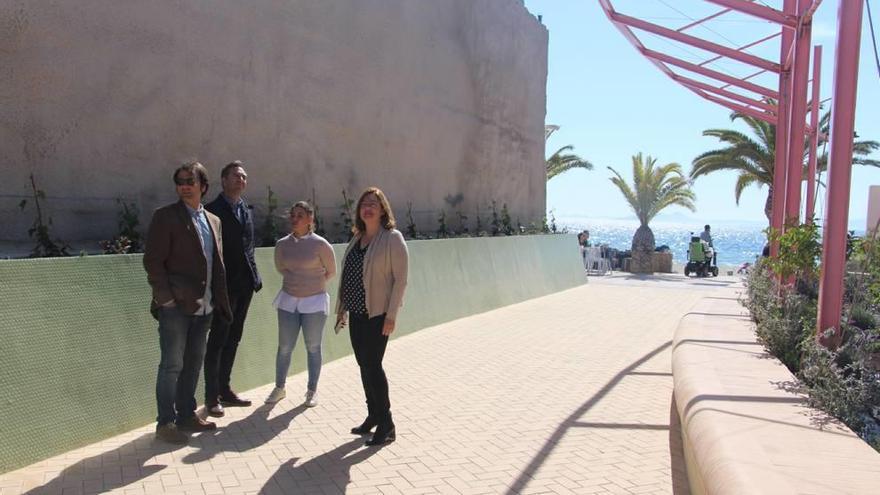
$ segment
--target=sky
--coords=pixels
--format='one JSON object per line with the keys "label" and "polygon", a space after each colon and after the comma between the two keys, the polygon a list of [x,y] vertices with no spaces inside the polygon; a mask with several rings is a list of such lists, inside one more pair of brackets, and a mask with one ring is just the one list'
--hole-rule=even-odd
{"label": "sky", "polygon": [[[540,16],[549,33],[546,123],[561,126],[546,142],[547,157],[564,145],[573,145],[577,154],[594,164],[594,170],[572,170],[547,182],[547,208],[558,218],[636,218],[618,189],[609,181],[611,165],[630,181],[633,155],[639,152],[658,158],[658,163],[678,162],[689,173],[694,156],[723,146],[714,138],[701,136],[704,129],[727,128],[748,132],[746,125],[730,121],[731,110],[703,99],[672,80],[641,55],[611,23],[596,0],[524,0],[529,12]],[[697,213],[676,206],[665,210],[658,220],[711,222],[766,222],[763,210],[767,188],[747,188],[737,206],[734,196],[735,172],[717,172],[694,182]],[[862,139],[880,140],[880,120],[875,116],[880,103],[880,79],[876,65],[866,9],[863,20],[855,130]],[[702,0],[611,0],[617,11],[669,27],[679,27],[722,9]],[[741,46],[779,30],[766,21],[730,13],[688,33],[729,46]],[[823,46],[821,93],[823,99],[832,96],[838,0],[824,0],[814,18],[812,43]],[[864,229],[869,184],[880,185],[880,168],[855,166],[853,170],[850,209],[850,228]],[[710,57],[706,52],[649,36],[639,36],[649,47],[689,61],[700,62]],[[778,62],[779,38],[753,48],[749,52]],[[755,71],[730,62],[713,67],[731,74],[744,75]],[[825,189],[818,196],[817,216],[824,215]],[[755,82],[775,89],[771,76],[759,76]],[[782,0],[763,0],[764,4],[779,9]],[[870,0],[875,17],[880,11],[880,0]]]}

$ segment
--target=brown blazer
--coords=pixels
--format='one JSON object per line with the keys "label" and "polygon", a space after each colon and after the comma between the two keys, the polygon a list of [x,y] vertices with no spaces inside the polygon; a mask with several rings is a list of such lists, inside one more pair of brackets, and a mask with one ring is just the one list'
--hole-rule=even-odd
{"label": "brown blazer", "polygon": [[[200,308],[197,300],[203,297],[207,278],[205,258],[198,234],[185,205],[182,200],[155,210],[147,234],[143,262],[152,291],[152,298],[150,310],[154,317],[158,318],[158,309],[161,304],[173,300],[186,313],[194,313]],[[223,261],[221,221],[216,215],[204,210],[212,230],[215,249],[212,270],[212,299],[217,315],[231,322],[232,316],[227,293],[225,270]]]}

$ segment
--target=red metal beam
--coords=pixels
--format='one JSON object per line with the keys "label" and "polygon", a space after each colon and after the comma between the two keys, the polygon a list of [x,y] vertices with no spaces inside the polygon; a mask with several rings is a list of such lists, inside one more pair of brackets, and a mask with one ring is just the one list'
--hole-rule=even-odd
{"label": "red metal beam", "polygon": [[686,86],[696,88],[722,96],[730,99],[735,100],[750,106],[761,108],[774,114],[774,123],[777,107],[766,102],[749,98],[739,94],[728,91],[722,88],[715,87],[709,84],[694,80],[674,73],[671,77],[675,80]]}
{"label": "red metal beam", "polygon": [[[759,44],[774,38],[780,36],[779,32],[773,34],[745,45],[743,45],[737,48],[738,51],[741,51]],[[701,66],[704,66],[721,58],[724,57],[720,55],[697,64]]]}
{"label": "red metal beam", "polygon": [[812,98],[810,117],[810,141],[808,174],[805,219],[808,223],[812,223],[813,218],[815,211],[815,205],[817,174],[817,151],[819,135],[818,123],[819,119],[820,83],[822,48],[821,46],[814,46],[812,88],[811,94]]}
{"label": "red metal beam", "polygon": [[[789,120],[789,142],[787,167],[785,219],[787,223],[798,224],[800,220],[802,186],[804,162],[805,120],[806,114],[811,41],[811,22],[800,23],[795,35],[795,55],[792,66],[791,109]],[[798,5],[799,16],[803,14],[809,6],[807,0],[799,0]]]}
{"label": "red metal beam", "polygon": [[[825,221],[823,227],[822,265],[818,305],[817,336],[820,343],[830,348],[836,348],[841,342],[840,322],[842,313],[842,302],[851,179],[854,121],[856,101],[863,1],[841,1],[839,5],[831,123],[831,133]],[[834,332],[824,333],[833,328]]]}
{"label": "red metal beam", "polygon": [[733,111],[748,115],[772,124],[776,119],[775,115],[766,113],[750,107],[740,105],[717,97],[707,93],[699,89],[689,87],[689,89],[703,98],[725,107]]}
{"label": "red metal beam", "polygon": [[722,81],[734,86],[754,92],[766,97],[778,100],[779,96],[777,92],[753,83],[746,82],[723,73],[708,69],[686,61],[646,48],[639,49],[646,57],[673,65],[707,77]]}
{"label": "red metal beam", "polygon": [[739,12],[779,24],[790,29],[797,28],[797,16],[784,11],[783,12],[758,4],[743,0],[706,0],[712,3],[725,7],[733,9]]}
{"label": "red metal beam", "polygon": [[[785,208],[786,166],[787,161],[789,100],[790,74],[788,70],[783,70],[779,79],[779,91],[775,147],[774,174],[771,197],[771,227],[778,232],[782,232],[784,221]],[[782,29],[782,37],[780,45],[780,60],[784,60],[787,56],[792,44],[794,36],[793,31],[786,29]],[[796,0],[784,0],[784,11],[786,15],[796,13]],[[770,257],[778,257],[779,242],[770,242]]]}
{"label": "red metal beam", "polygon": [[712,52],[743,63],[777,73],[781,70],[780,65],[762,58],[686,34],[636,18],[615,12],[609,14],[612,21],[659,35],[701,49]]}

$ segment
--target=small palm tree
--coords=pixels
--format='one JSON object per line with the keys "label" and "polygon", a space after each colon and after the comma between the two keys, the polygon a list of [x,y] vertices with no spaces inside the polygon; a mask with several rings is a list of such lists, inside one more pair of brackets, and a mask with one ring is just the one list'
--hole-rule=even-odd
{"label": "small palm tree", "polygon": [[574,150],[574,145],[567,145],[556,151],[551,157],[546,160],[547,179],[548,181],[554,177],[567,171],[576,168],[582,168],[588,170],[592,170],[594,166],[590,162],[573,153],[565,153]]}
{"label": "small palm tree", "polygon": [[[731,170],[739,173],[734,188],[736,204],[739,204],[742,192],[751,185],[768,186],[768,192],[764,212],[769,222],[771,216],[775,159],[776,126],[759,119],[735,111],[730,116],[731,121],[742,120],[751,130],[755,137],[750,136],[740,131],[727,129],[708,129],[703,132],[703,136],[712,136],[727,144],[725,148],[708,151],[696,157],[693,161],[690,176],[693,179],[721,170]],[[880,143],[873,141],[853,141],[853,164],[880,167],[880,161],[865,158],[871,153],[880,148]],[[817,168],[820,174],[827,169],[828,155],[824,148],[829,131],[830,112],[826,112],[820,120],[820,153],[817,159]],[[804,163],[807,163],[808,149],[808,142],[804,152]],[[802,177],[806,180],[807,174],[806,166]]]}
{"label": "small palm tree", "polygon": [[609,178],[620,190],[638,218],[640,226],[635,232],[632,242],[632,254],[631,271],[635,273],[653,273],[652,256],[655,246],[654,235],[648,224],[660,211],[669,206],[678,205],[695,211],[695,195],[679,164],[671,163],[656,167],[656,159],[649,156],[645,157],[640,153],[632,157],[633,171],[633,183],[631,187],[613,167],[607,167],[616,176]]}

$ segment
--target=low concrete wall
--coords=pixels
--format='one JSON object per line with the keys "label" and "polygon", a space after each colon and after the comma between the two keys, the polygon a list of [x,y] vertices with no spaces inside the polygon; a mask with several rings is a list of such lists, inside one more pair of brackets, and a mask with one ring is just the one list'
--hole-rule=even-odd
{"label": "low concrete wall", "polygon": [[729,297],[706,298],[682,319],[675,336],[672,361],[676,405],[681,421],[688,475],[692,494],[802,494],[877,493],[880,488],[880,455],[839,422],[806,405],[805,398],[790,391],[796,380],[779,361],[766,354],[755,338],[754,327],[745,310],[738,302],[732,290]]}
{"label": "low concrete wall", "polygon": [[[3,337],[3,351],[0,355],[0,383],[4,384],[0,398],[0,473],[147,424],[155,419],[155,375],[159,357],[156,324],[147,311],[150,295],[140,254],[56,259],[0,261],[0,331]],[[573,287],[585,282],[574,235],[411,241],[409,286],[399,318],[396,338],[429,326]],[[233,375],[234,387],[242,391],[273,381],[277,332],[276,313],[270,305],[282,282],[274,268],[271,247],[257,250],[257,262],[266,285],[254,298]],[[328,321],[324,344],[325,362],[351,353],[347,334],[335,335]],[[295,350],[291,374],[305,370],[302,345]],[[345,246],[334,245],[339,262]],[[336,300],[336,279],[331,288],[332,303]]]}

